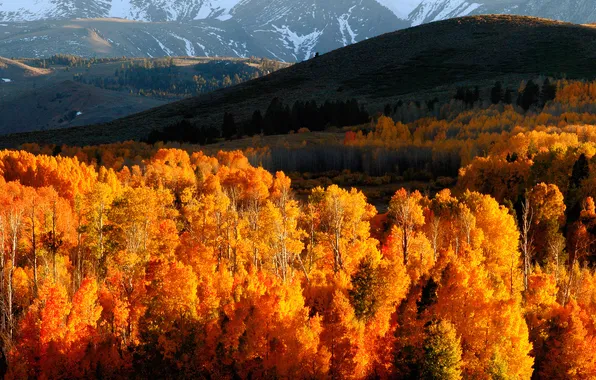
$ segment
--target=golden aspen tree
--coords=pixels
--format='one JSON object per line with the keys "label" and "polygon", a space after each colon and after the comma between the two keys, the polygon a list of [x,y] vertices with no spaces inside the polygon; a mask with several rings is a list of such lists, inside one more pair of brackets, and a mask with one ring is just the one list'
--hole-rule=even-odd
{"label": "golden aspen tree", "polygon": [[420,202],[422,198],[421,194],[417,191],[411,194],[402,188],[395,193],[391,200],[389,207],[389,214],[393,217],[401,235],[401,244],[405,264],[408,263],[411,240],[416,229],[424,224],[424,220],[423,211]]}

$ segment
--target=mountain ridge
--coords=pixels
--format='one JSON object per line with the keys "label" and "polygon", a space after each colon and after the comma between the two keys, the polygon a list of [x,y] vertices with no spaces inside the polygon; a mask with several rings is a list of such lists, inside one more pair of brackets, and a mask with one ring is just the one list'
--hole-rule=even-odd
{"label": "mountain ridge", "polygon": [[[14,22],[86,18],[120,18],[138,21],[158,22],[173,21],[179,22],[209,19],[224,21],[231,19],[259,19],[261,15],[268,17],[267,22],[275,21],[297,9],[304,10],[306,4],[313,11],[324,11],[338,4],[340,8],[347,10],[355,6],[361,8],[370,7],[373,2],[390,11],[398,19],[407,20],[414,26],[428,22],[474,14],[485,14],[489,13],[531,15],[538,17],[553,18],[578,23],[584,23],[596,17],[596,5],[590,0],[407,0],[364,0],[354,1],[274,0],[270,1],[258,0],[1,0],[0,5],[0,22]],[[304,12],[297,17],[305,16],[307,12]]]}
{"label": "mountain ridge", "polygon": [[[456,17],[483,14],[516,14],[550,18],[577,23],[596,22],[596,4],[591,0],[336,0],[57,0],[0,0],[0,56],[41,57],[56,54],[72,54],[94,57],[129,55],[136,57],[149,57],[179,55],[232,56],[243,57],[256,56],[294,62],[309,59],[318,52],[323,53],[395,30]],[[136,21],[118,25],[118,19]],[[73,23],[78,30],[68,27]]]}

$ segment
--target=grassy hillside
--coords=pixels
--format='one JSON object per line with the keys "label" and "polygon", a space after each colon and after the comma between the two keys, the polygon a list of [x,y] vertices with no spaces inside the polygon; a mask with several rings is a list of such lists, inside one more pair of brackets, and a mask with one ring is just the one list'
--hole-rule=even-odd
{"label": "grassy hillside", "polygon": [[30,77],[34,77],[48,74],[50,71],[45,69],[33,67],[25,64],[21,62],[1,57],[0,58],[0,77],[7,79],[13,80]]}
{"label": "grassy hillside", "polygon": [[233,113],[237,121],[246,120],[257,108],[263,112],[274,97],[279,97],[288,105],[297,100],[327,100],[356,98],[366,105],[369,111],[380,111],[385,104],[399,100],[440,98],[444,100],[452,97],[456,86],[475,85],[491,85],[498,79],[515,86],[520,80],[539,75],[566,76],[570,78],[593,78],[596,74],[596,28],[535,18],[512,16],[477,16],[438,22],[391,33],[340,49],[280,71],[268,76],[209,94],[163,106],[105,124],[74,128],[58,131],[14,135],[0,139],[1,146],[13,146],[26,142],[40,142],[62,144],[93,144],[143,138],[153,129],[175,124],[187,117],[197,127],[222,125],[224,111]]}
{"label": "grassy hillside", "polygon": [[[0,57],[0,134],[46,130],[93,124],[104,123],[190,96],[199,92],[205,93],[224,85],[224,78],[230,78],[235,81],[245,81],[255,76],[262,76],[288,64],[270,60],[227,58],[201,58],[181,57],[162,59],[119,58],[115,59],[88,59],[72,56],[57,56],[45,59],[26,59],[12,60]],[[198,77],[203,82],[197,83]]]}
{"label": "grassy hillside", "polygon": [[120,92],[106,90],[70,81],[64,81],[37,89],[12,99],[0,103],[0,114],[3,115],[0,124],[0,134],[13,133],[17,131],[48,130],[63,127],[105,122],[164,104],[165,102],[154,99],[131,95]]}

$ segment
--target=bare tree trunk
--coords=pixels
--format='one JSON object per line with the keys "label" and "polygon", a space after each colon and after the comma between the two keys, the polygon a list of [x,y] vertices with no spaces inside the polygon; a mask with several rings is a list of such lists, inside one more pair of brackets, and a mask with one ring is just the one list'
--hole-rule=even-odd
{"label": "bare tree trunk", "polygon": [[104,239],[103,235],[104,221],[104,214],[105,206],[103,202],[103,200],[100,206],[100,210],[98,224],[98,241],[99,257],[103,262],[104,250]]}
{"label": "bare tree trunk", "polygon": [[77,216],[77,237],[76,260],[76,271],[77,271],[75,287],[78,289],[82,281],[83,273],[82,243],[82,218],[81,211],[79,208]]}
{"label": "bare tree trunk", "polygon": [[440,232],[440,217],[434,216],[432,221],[431,228],[431,239],[433,250],[433,260],[436,262],[438,254],[438,240]]}
{"label": "bare tree trunk", "polygon": [[572,280],[573,276],[573,270],[575,262],[575,256],[571,261],[570,265],[569,276],[565,289],[563,301],[563,307],[565,307],[569,299],[571,291]]}
{"label": "bare tree trunk", "polygon": [[0,218],[0,278],[0,288],[1,304],[0,302],[1,311],[1,328],[3,333],[6,333],[7,315],[6,305],[5,284],[5,257],[6,253],[5,248],[5,243],[6,239],[5,232],[5,227],[6,227],[4,218]]}
{"label": "bare tree trunk", "polygon": [[56,258],[58,246],[58,241],[56,233],[57,215],[56,205],[56,201],[53,202],[52,213],[52,243],[51,241],[52,246],[51,247],[53,263],[53,275],[54,281],[56,281],[57,273],[56,262]]}
{"label": "bare tree trunk", "polygon": [[309,284],[310,284],[309,276],[302,259],[300,256],[300,254],[298,254],[297,257],[302,270],[305,276],[308,285]]}
{"label": "bare tree trunk", "polygon": [[553,257],[555,262],[555,281],[558,287],[560,284],[560,253],[564,248],[562,243],[551,237],[548,242],[549,255]]}
{"label": "bare tree trunk", "polygon": [[573,273],[576,262],[580,262],[579,259],[581,253],[583,257],[583,255],[592,244],[594,242],[590,239],[584,239],[580,240],[575,240],[575,241],[571,250],[570,255],[569,272],[569,276],[564,293],[563,306],[565,306],[569,300],[571,296],[571,289],[573,278]]}
{"label": "bare tree trunk", "polygon": [[38,289],[38,269],[37,260],[36,237],[36,225],[35,213],[36,207],[34,199],[33,203],[30,216],[31,220],[31,234],[32,250],[33,262],[34,284],[34,297],[37,297]]}
{"label": "bare tree trunk", "polygon": [[522,206],[522,219],[520,229],[520,242],[523,261],[524,285],[524,290],[528,291],[528,280],[531,268],[531,259],[533,247],[532,248],[531,226],[533,218],[533,211],[529,203],[527,196]]}
{"label": "bare tree trunk", "polygon": [[404,258],[404,262],[406,265],[408,261],[408,257],[409,237],[409,232],[407,231],[407,227],[404,223],[402,226],[402,247]]}
{"label": "bare tree trunk", "polygon": [[10,223],[11,233],[11,264],[8,275],[8,298],[7,302],[8,310],[8,336],[12,339],[14,327],[13,304],[13,277],[16,258],[19,231],[21,224],[22,212],[13,210],[11,213],[11,219]]}

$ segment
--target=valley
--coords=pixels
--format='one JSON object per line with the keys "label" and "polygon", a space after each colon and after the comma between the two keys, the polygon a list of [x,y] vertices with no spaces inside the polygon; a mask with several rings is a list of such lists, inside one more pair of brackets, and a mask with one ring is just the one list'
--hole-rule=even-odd
{"label": "valley", "polygon": [[41,130],[48,130],[108,122],[174,101],[239,83],[274,71],[290,65],[269,60],[232,58],[195,58],[141,59],[130,58],[88,59],[67,55],[49,57],[45,59],[30,59],[12,60],[0,58],[0,76],[3,80],[0,85],[0,134]]}

